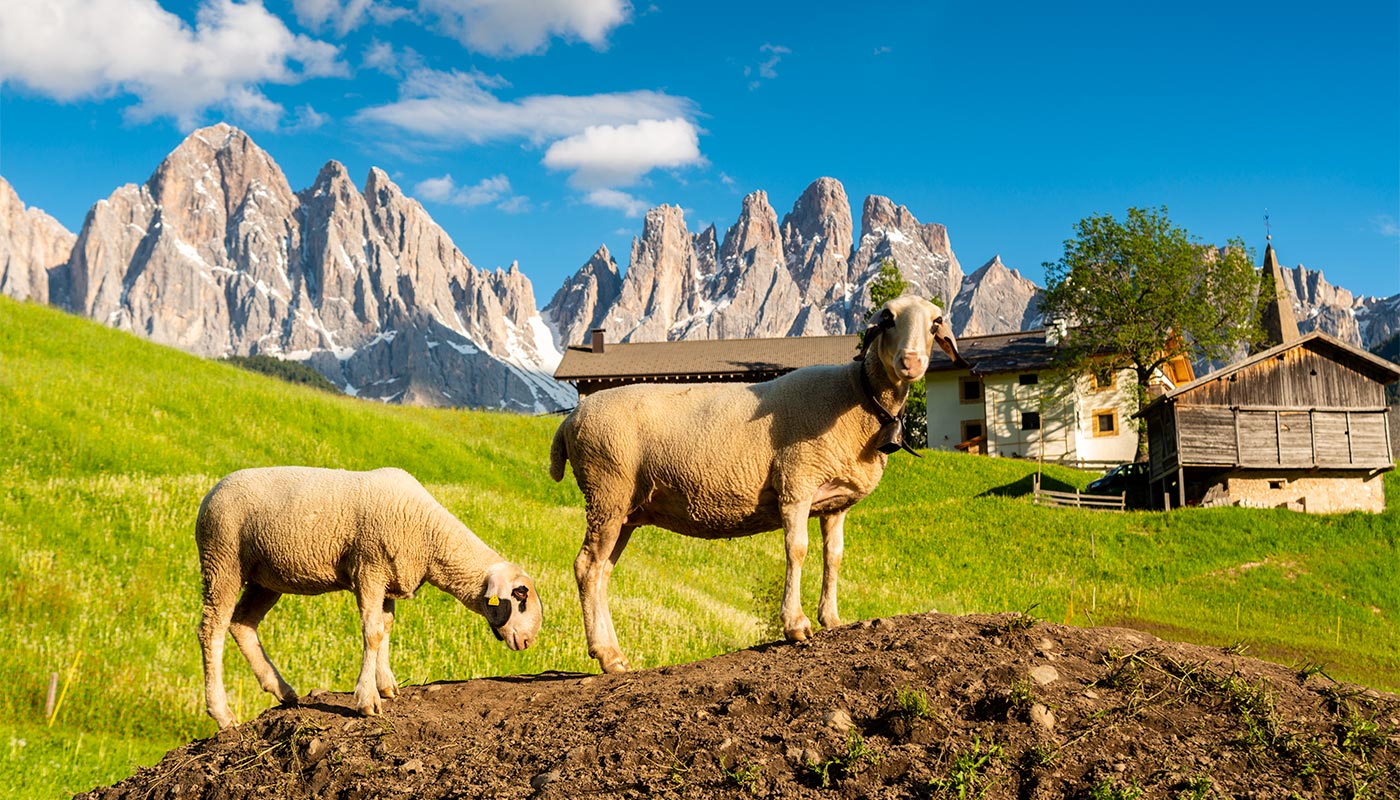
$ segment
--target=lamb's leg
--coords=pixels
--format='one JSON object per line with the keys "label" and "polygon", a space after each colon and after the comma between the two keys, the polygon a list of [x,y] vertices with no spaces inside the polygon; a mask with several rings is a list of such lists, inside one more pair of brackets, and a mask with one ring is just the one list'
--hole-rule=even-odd
{"label": "lamb's leg", "polygon": [[387,597],[383,602],[382,609],[383,615],[384,637],[379,649],[376,683],[381,697],[391,699],[397,696],[397,682],[391,671],[389,658],[390,646],[390,637],[395,617],[395,600]]}
{"label": "lamb's leg", "polygon": [[608,606],[607,588],[611,574],[634,528],[623,524],[625,516],[605,518],[590,517],[586,536],[575,562],[575,574],[578,587],[586,637],[590,656],[598,660],[603,671],[609,673],[627,671],[630,666],[619,645]]}
{"label": "lamb's leg", "polygon": [[234,610],[229,630],[264,690],[274,695],[281,703],[294,705],[299,700],[296,692],[283,678],[270,660],[257,634],[257,628],[264,616],[281,597],[279,593],[251,583],[246,586]]}
{"label": "lamb's leg", "polygon": [[838,575],[844,549],[844,522],[846,511],[841,512],[820,518],[824,545],[824,567],[821,593],[818,609],[818,620],[824,628],[833,628],[841,625],[837,599],[837,589]]}
{"label": "lamb's leg", "polygon": [[201,621],[198,630],[203,660],[205,683],[206,709],[222,730],[234,724],[235,720],[229,709],[224,679],[223,660],[225,640],[237,600],[241,578],[235,568],[232,576],[213,574],[211,570],[205,570]]}
{"label": "lamb's leg", "polygon": [[362,715],[369,716],[382,714],[383,704],[376,683],[376,675],[379,664],[379,650],[385,639],[384,610],[384,595],[385,587],[381,584],[366,585],[362,583],[356,591],[360,610],[364,643],[362,666],[356,685],[355,693],[356,705]]}
{"label": "lamb's leg", "polygon": [[811,638],[812,632],[811,624],[802,608],[800,592],[802,566],[808,551],[808,521],[810,510],[810,499],[785,505],[782,509],[785,537],[786,563],[786,574],[780,616],[786,638],[791,641],[802,641]]}

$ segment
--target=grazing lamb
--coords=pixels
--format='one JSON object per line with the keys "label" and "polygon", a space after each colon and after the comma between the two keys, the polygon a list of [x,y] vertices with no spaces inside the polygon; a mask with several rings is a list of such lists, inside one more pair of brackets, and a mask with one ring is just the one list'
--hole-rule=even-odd
{"label": "grazing lamb", "polygon": [[800,601],[800,571],[808,549],[807,518],[819,516],[825,548],[824,573],[817,618],[826,628],[840,625],[835,584],[843,549],[843,522],[848,509],[878,486],[888,454],[901,446],[898,418],[911,384],[924,376],[934,342],[962,365],[950,327],[938,308],[926,300],[906,295],[889,302],[873,317],[856,364],[807,367],[762,384],[629,385],[588,395],[559,426],[551,448],[551,477],[562,481],[567,460],[585,497],[587,530],[575,567],[589,652],[607,673],[630,668],[620,648],[606,598],[611,572],[637,526],[652,525],[699,538],[733,538],[783,528],[788,566],[779,616],[788,640],[806,640],[812,633]]}
{"label": "grazing lamb", "polygon": [[341,589],[354,592],[359,605],[364,643],[362,666],[355,689],[356,708],[365,716],[382,712],[382,699],[396,696],[396,681],[389,668],[389,639],[397,599],[410,599],[422,584],[431,583],[486,618],[494,634],[513,650],[524,650],[538,637],[543,607],[531,579],[517,565],[505,561],[440,504],[407,472],[390,468],[361,472],[295,467],[245,469],[226,476],[203,498],[195,530],[203,582],[203,609],[199,632],[203,656],[207,711],[223,729],[233,724],[222,675],[225,636],[230,631],[264,689],[286,704],[297,703],[297,695],[271,663],[258,638],[256,627],[282,594],[313,595]]}

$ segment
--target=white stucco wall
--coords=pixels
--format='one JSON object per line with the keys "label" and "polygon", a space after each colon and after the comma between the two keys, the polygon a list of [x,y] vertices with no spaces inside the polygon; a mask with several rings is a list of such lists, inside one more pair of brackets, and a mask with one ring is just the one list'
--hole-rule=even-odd
{"label": "white stucco wall", "polygon": [[[1004,457],[1040,458],[1042,445],[1046,460],[1067,459],[1112,462],[1131,461],[1136,451],[1136,430],[1130,417],[1135,409],[1132,370],[1122,371],[1111,389],[1095,390],[1088,375],[1072,380],[1057,372],[1039,371],[1035,385],[1020,385],[1020,371],[982,376],[982,401],[962,403],[959,379],[968,375],[967,371],[931,374],[926,381],[928,412],[928,448],[951,451],[962,439],[963,422],[981,420],[988,437],[988,455]],[[1109,436],[1094,436],[1094,411],[1115,406],[1119,409],[1117,434]],[[1041,430],[1022,430],[1022,413],[1037,410],[1041,415]]]}

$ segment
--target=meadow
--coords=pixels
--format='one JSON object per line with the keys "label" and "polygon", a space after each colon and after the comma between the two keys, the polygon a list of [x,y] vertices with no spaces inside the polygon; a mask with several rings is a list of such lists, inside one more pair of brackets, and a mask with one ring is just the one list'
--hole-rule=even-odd
{"label": "meadow", "polygon": [[[245,467],[288,463],[355,469],[394,465],[412,472],[477,534],[535,576],[547,617],[538,646],[513,654],[494,640],[483,621],[431,586],[400,606],[394,646],[394,672],[408,684],[555,669],[590,671],[573,584],[572,563],[583,529],[582,501],[571,477],[556,485],[547,475],[548,448],[559,418],[386,406],[292,385],[161,347],[49,309],[0,298],[0,691],[0,785],[17,797],[57,797],[117,780],[180,743],[215,732],[204,711],[198,645],[199,579],[192,527],[201,496],[224,474]],[[1386,475],[1387,513],[1317,517],[1272,510],[1222,509],[1112,513],[1035,507],[1028,496],[1035,463],[930,452],[924,460],[895,455],[880,488],[850,514],[841,586],[846,621],[931,610],[954,614],[1024,610],[1054,622],[1130,625],[1170,639],[1246,647],[1246,653],[1292,665],[1321,665],[1330,677],[1400,690],[1400,568],[1400,481]],[[612,605],[624,649],[639,668],[694,660],[778,638],[776,611],[782,578],[781,534],[710,543],[643,528],[633,539],[614,576]],[[283,598],[260,629],[272,658],[297,690],[352,688],[359,658],[357,618],[350,594]],[[227,681],[235,715],[250,719],[270,704],[231,645]],[[1046,482],[1082,487],[1094,474],[1046,465]],[[820,557],[804,573],[804,599],[814,616]],[[52,718],[45,715],[46,692],[57,672],[61,702]]]}

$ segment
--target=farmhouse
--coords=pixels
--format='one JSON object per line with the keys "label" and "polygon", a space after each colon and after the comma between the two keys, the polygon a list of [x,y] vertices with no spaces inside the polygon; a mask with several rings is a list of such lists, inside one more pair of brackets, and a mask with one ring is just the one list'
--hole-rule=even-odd
{"label": "farmhouse", "polygon": [[[1137,410],[1135,373],[1129,369],[1094,374],[1071,374],[1057,367],[1058,338],[1044,329],[1014,333],[960,339],[959,348],[973,370],[959,369],[946,357],[934,359],[927,374],[928,440],[930,449],[961,450],[1002,457],[1040,458],[1062,462],[1102,465],[1134,460],[1138,435],[1131,418]],[[1167,388],[1195,377],[1187,360],[1177,359],[1169,362],[1157,381]]]}
{"label": "farmhouse", "polygon": [[1394,467],[1383,387],[1400,379],[1400,367],[1318,331],[1258,353],[1165,393],[1142,410],[1149,431],[1149,475],[1153,497],[1163,508],[1190,504],[1280,507],[1317,513],[1357,510],[1381,512],[1385,504],[1381,475]]}

